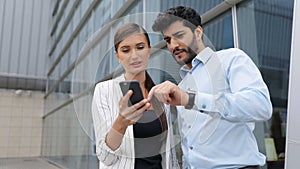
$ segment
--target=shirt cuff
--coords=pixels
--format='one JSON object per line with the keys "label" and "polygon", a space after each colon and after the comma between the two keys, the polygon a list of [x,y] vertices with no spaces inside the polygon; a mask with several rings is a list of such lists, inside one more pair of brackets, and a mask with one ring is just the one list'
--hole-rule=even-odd
{"label": "shirt cuff", "polygon": [[214,110],[213,106],[214,104],[214,96],[210,94],[203,93],[199,93],[199,91],[196,95],[195,100],[195,106],[197,107],[196,109],[201,112],[205,113],[206,112],[210,112]]}
{"label": "shirt cuff", "polygon": [[101,140],[99,146],[100,144],[99,151],[99,157],[100,161],[104,163],[105,165],[109,166],[115,163],[118,159],[118,154],[120,154],[120,150],[121,144],[119,148],[115,150],[111,150],[107,145],[105,141],[106,140]]}

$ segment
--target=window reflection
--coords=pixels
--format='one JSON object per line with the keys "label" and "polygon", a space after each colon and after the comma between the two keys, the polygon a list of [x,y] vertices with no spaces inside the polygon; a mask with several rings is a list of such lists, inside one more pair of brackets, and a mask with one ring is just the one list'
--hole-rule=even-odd
{"label": "window reflection", "polygon": [[235,47],[234,46],[233,39],[233,35],[232,20],[231,11],[229,11],[211,21],[203,25],[204,33],[208,38],[208,39],[210,42],[206,42],[206,45],[211,46],[213,49],[218,50]]}
{"label": "window reflection", "polygon": [[[237,6],[238,31],[240,48],[247,52],[252,58],[258,66],[267,85],[268,85],[273,105],[273,115],[269,122],[265,122],[265,136],[269,142],[266,142],[268,168],[275,168],[279,166],[283,166],[284,154],[285,150],[286,116],[288,90],[290,54],[293,8],[293,0],[281,1],[255,0],[257,1],[248,1]],[[275,157],[271,156],[270,152],[275,152]],[[269,145],[270,143],[274,144],[273,146]]]}

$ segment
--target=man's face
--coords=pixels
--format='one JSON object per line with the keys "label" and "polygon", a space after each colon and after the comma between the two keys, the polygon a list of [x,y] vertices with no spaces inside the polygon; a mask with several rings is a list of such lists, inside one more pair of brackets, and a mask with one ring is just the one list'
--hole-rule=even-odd
{"label": "man's face", "polygon": [[198,47],[196,39],[194,32],[192,32],[190,28],[184,25],[182,21],[177,21],[173,23],[163,31],[164,40],[167,42],[167,46],[169,50],[172,54],[178,63],[182,65],[191,63],[192,59],[196,56],[198,51]]}

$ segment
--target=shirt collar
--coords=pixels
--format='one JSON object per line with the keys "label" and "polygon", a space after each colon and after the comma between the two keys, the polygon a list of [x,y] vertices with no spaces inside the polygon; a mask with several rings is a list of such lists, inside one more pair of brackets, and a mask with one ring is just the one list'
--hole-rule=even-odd
{"label": "shirt collar", "polygon": [[211,48],[207,47],[201,51],[192,61],[192,69],[188,69],[190,68],[186,65],[184,65],[180,68],[180,72],[179,73],[182,79],[186,76],[187,73],[192,73],[197,66],[201,63],[206,64],[206,63],[210,58],[214,52]]}

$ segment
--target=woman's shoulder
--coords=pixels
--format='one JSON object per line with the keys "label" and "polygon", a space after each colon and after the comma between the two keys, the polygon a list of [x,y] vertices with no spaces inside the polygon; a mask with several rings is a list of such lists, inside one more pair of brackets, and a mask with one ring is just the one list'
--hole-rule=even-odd
{"label": "woman's shoulder", "polygon": [[103,88],[109,86],[109,84],[112,84],[114,80],[112,79],[104,81],[103,81],[96,83],[95,88]]}
{"label": "woman's shoulder", "polygon": [[122,76],[119,76],[115,78],[104,81],[103,81],[96,83],[95,87],[96,89],[99,88],[97,89],[101,88],[102,90],[105,89],[105,90],[112,87],[113,85],[117,84],[124,79],[124,76],[120,75]]}

